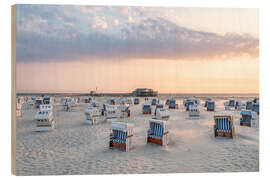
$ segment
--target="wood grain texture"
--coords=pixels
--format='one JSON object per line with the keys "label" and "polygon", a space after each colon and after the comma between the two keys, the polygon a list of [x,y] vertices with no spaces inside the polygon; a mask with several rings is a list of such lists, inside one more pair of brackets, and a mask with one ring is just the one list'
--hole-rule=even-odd
{"label": "wood grain texture", "polygon": [[11,53],[11,170],[12,174],[16,175],[16,113],[15,108],[16,110],[16,5],[13,5],[11,8]]}

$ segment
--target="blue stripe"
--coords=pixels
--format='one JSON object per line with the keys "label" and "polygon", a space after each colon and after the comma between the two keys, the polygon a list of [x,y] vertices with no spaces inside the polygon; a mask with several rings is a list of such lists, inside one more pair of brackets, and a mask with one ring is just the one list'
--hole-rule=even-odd
{"label": "blue stripe", "polygon": [[224,117],[222,118],[216,118],[216,127],[218,132],[231,132],[232,127],[232,123],[230,118],[228,117]]}
{"label": "blue stripe", "polygon": [[224,118],[224,129],[226,133],[227,129],[227,125],[228,121],[226,119],[228,118]]}

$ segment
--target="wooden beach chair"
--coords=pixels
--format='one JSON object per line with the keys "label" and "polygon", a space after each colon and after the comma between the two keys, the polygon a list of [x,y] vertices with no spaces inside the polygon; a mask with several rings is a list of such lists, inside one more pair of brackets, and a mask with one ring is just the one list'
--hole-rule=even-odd
{"label": "wooden beach chair", "polygon": [[139,104],[139,100],[140,102],[139,98],[134,98],[134,105],[135,105]]}
{"label": "wooden beach chair", "polygon": [[158,120],[154,119],[150,119],[152,120],[149,120],[149,129],[147,131],[147,143],[153,143],[159,145],[164,146],[168,145],[168,136],[169,130],[168,132],[166,121]]}
{"label": "wooden beach chair", "polygon": [[235,135],[235,130],[233,120],[233,116],[231,115],[215,115],[214,118],[215,123],[214,128],[214,135],[217,136],[231,137],[232,139]]}
{"label": "wooden beach chair", "polygon": [[190,105],[189,110],[189,118],[199,118],[200,117],[200,113],[199,106],[197,105]]}
{"label": "wooden beach chair", "polygon": [[153,98],[151,102],[151,105],[157,105],[159,102],[159,100],[155,98]]}
{"label": "wooden beach chair", "polygon": [[252,110],[253,104],[253,102],[251,101],[247,101],[246,104],[246,110]]}
{"label": "wooden beach chair", "polygon": [[213,101],[208,101],[207,106],[207,111],[215,111],[215,102]]}
{"label": "wooden beach chair", "polygon": [[178,104],[176,104],[176,100],[172,99],[171,98],[168,104],[169,104],[169,109],[178,109]]}
{"label": "wooden beach chair", "polygon": [[170,111],[168,109],[158,108],[155,113],[155,119],[162,120],[168,120],[170,117]]}
{"label": "wooden beach chair", "polygon": [[151,114],[152,112],[151,108],[151,104],[147,103],[144,103],[142,109],[143,114]]}
{"label": "wooden beach chair", "polygon": [[120,118],[123,118],[130,117],[130,112],[129,105],[125,104],[120,104],[120,109],[121,113]]}
{"label": "wooden beach chair", "polygon": [[88,124],[93,125],[98,124],[102,122],[104,122],[104,118],[101,116],[101,112],[98,108],[90,106],[87,109],[86,108],[84,113],[86,117],[86,119],[85,123]]}
{"label": "wooden beach chair", "polygon": [[259,105],[260,104],[256,103],[254,105],[253,103],[252,110],[252,111],[256,112],[259,116]]}
{"label": "wooden beach chair", "polygon": [[251,127],[252,113],[251,111],[243,110],[245,111],[241,111],[241,113],[240,113],[242,117],[240,119],[240,126],[246,126]]}
{"label": "wooden beach chair", "polygon": [[111,125],[111,129],[109,145],[110,148],[118,148],[124,151],[129,151],[132,147],[133,128],[133,124],[120,122],[112,122]]}
{"label": "wooden beach chair", "polygon": [[114,105],[103,104],[102,115],[103,115],[107,118],[105,119],[119,118],[120,116],[120,111],[119,107],[120,106]]}

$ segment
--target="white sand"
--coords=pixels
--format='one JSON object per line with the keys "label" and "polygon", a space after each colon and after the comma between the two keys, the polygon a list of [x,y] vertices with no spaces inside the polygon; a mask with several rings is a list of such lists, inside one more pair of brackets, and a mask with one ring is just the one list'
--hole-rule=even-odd
{"label": "white sand", "polygon": [[234,115],[236,132],[236,137],[233,139],[221,137],[214,138],[213,125],[213,114],[224,111],[223,100],[216,100],[217,107],[216,112],[207,112],[203,106],[203,101],[201,101],[201,118],[198,120],[191,120],[187,118],[188,114],[183,108],[182,101],[178,100],[180,109],[176,110],[170,110],[171,116],[169,120],[169,146],[165,147],[150,144],[146,144],[146,132],[148,128],[148,121],[152,115],[143,115],[141,111],[143,99],[142,98],[139,105],[133,105],[131,108],[131,117],[126,120],[134,125],[134,135],[133,142],[134,148],[129,152],[125,152],[115,149],[109,149],[109,142],[110,124],[106,123],[93,126],[84,124],[85,119],[84,110],[89,104],[80,103],[72,112],[66,112],[62,111],[60,106],[55,106],[54,109],[56,125],[56,129],[51,132],[33,132],[35,126],[34,115],[36,110],[26,108],[22,109],[23,117],[17,118],[17,142],[16,147],[17,175],[47,175],[70,174],[108,174],[131,173],[177,173],[200,172],[220,172],[259,171],[259,128],[243,127],[239,125],[240,111],[228,111]]}

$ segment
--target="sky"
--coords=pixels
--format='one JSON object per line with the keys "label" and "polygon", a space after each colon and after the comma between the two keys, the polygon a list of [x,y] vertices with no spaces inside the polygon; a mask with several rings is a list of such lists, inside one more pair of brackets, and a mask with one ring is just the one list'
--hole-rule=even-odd
{"label": "sky", "polygon": [[94,6],[48,5],[16,5],[17,28],[16,41],[16,84],[17,92],[79,92],[84,93],[96,89],[100,92],[130,92],[137,88],[152,88],[162,93],[259,93],[259,9],[199,8],[163,7]]}

